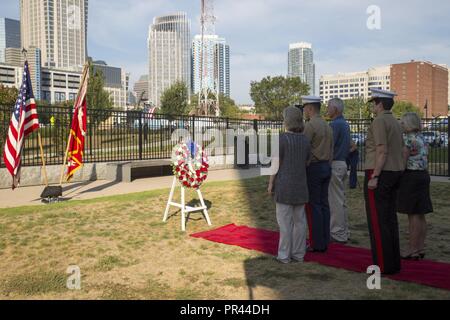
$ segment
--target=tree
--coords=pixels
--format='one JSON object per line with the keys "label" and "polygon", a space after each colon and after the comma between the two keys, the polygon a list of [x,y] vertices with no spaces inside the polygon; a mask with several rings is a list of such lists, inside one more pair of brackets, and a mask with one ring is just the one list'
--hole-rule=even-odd
{"label": "tree", "polygon": [[363,97],[359,97],[357,98],[350,99],[344,101],[345,108],[344,109],[344,116],[348,119],[369,119],[371,116],[371,112],[369,104],[367,103]]}
{"label": "tree", "polygon": [[[111,98],[109,93],[104,89],[104,80],[102,72],[99,70],[94,70],[93,66],[94,65],[90,64],[89,69],[89,78],[87,92],[87,106],[89,109],[104,110],[111,110],[113,107],[113,102]],[[110,115],[106,112],[95,112],[95,115],[93,114],[92,120],[97,123],[106,120]]]}
{"label": "tree", "polygon": [[4,86],[0,84],[0,108],[1,106],[0,113],[0,135],[1,145],[3,146],[4,141],[4,137],[6,136],[12,111],[18,96],[18,90],[15,88],[11,88]]}
{"label": "tree", "polygon": [[[220,117],[229,118],[239,118],[241,114],[240,110],[237,106],[234,100],[222,94],[219,94],[219,101]],[[191,99],[190,110],[195,110],[198,106],[198,95],[196,94],[191,96]],[[212,100],[213,96],[210,92],[210,97]]]}
{"label": "tree", "polygon": [[400,118],[402,117],[402,115],[408,112],[413,112],[417,113],[420,117],[423,117],[423,112],[411,102],[400,101],[396,101],[392,110],[392,111],[395,117]]}
{"label": "tree", "polygon": [[251,84],[250,95],[255,104],[256,111],[258,114],[262,114],[268,119],[282,119],[282,111],[288,106],[300,103],[302,95],[307,95],[309,91],[309,88],[307,84],[302,82],[298,77],[285,77],[281,76],[273,77],[268,76],[259,82],[253,81]]}
{"label": "tree", "polygon": [[188,103],[189,96],[188,93],[188,89],[185,83],[181,81],[177,81],[172,85],[164,91],[161,97],[161,113],[165,114],[169,116],[182,115],[188,115],[190,111],[190,106]]}
{"label": "tree", "polygon": [[0,105],[3,106],[8,106],[12,108],[15,104],[19,92],[18,91],[15,87],[11,88],[4,86],[0,83]]}
{"label": "tree", "polygon": [[2,107],[0,110],[0,136],[2,143],[1,145],[3,146],[3,139],[7,132],[7,128],[9,124],[10,117],[18,95],[18,90],[15,88],[11,88],[4,86],[0,84],[0,107]]}
{"label": "tree", "polygon": [[221,94],[219,97],[220,105],[219,103],[221,117],[234,118],[238,118],[242,115],[240,110],[237,106],[234,100],[229,97],[225,96]]}

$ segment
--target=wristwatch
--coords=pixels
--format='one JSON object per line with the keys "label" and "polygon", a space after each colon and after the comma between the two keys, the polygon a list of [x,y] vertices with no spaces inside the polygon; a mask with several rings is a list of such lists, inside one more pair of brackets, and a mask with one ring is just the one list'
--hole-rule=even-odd
{"label": "wristwatch", "polygon": [[378,176],[372,176],[371,179],[378,179],[380,177]]}

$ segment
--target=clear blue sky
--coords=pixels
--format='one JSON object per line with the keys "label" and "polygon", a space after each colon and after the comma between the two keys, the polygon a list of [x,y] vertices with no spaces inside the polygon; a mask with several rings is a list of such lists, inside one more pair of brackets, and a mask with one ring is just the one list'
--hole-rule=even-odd
{"label": "clear blue sky", "polygon": [[[412,59],[450,65],[450,1],[441,0],[252,0],[216,0],[217,34],[226,38],[231,47],[231,63],[232,97],[239,103],[250,103],[249,89],[251,80],[258,80],[267,75],[287,75],[287,53],[289,43],[304,41],[312,43],[315,57],[317,79],[322,74],[341,72],[363,71],[369,67],[408,61]],[[155,16],[181,11],[187,12],[192,22],[192,35],[198,33],[200,0],[89,0],[89,13],[88,52],[95,59],[104,60],[111,65],[123,67],[130,73],[133,82],[148,71],[147,39],[149,26]],[[0,16],[19,19],[19,0],[0,0]],[[371,4],[381,8],[381,30],[369,30],[366,25],[368,15],[366,11]]]}

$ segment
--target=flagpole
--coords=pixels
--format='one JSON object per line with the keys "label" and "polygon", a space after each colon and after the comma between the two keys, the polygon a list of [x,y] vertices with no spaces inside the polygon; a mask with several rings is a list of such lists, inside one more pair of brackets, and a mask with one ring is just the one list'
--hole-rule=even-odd
{"label": "flagpole", "polygon": [[60,181],[60,186],[62,186],[63,182],[65,168],[67,160],[67,156],[70,146],[71,138],[71,134],[69,131],[69,136],[67,145],[66,149],[62,166],[61,170]]}
{"label": "flagpole", "polygon": [[40,148],[41,157],[42,161],[42,166],[44,178],[45,185],[48,186],[48,178],[47,174],[46,165],[44,154],[43,146],[40,131],[40,129],[39,128],[38,135],[38,141]]}
{"label": "flagpole", "polygon": [[[60,187],[63,184],[64,172],[66,164],[72,136],[71,132],[69,130],[69,136],[67,145],[61,170],[60,181]],[[77,101],[81,92],[82,86],[83,85],[88,71],[89,73],[89,62],[86,62],[85,66],[84,64],[82,80],[80,83],[80,85],[77,96]]]}

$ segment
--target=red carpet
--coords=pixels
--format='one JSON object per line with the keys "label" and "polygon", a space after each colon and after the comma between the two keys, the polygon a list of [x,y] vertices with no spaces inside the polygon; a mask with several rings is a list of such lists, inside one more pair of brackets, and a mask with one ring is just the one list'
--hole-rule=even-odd
{"label": "red carpet", "polygon": [[[277,254],[279,236],[278,232],[252,228],[231,224],[211,231],[203,232],[191,235],[192,237],[205,239],[214,242],[232,245],[273,255]],[[448,290],[450,290],[450,264],[426,260],[420,261],[402,261],[402,270],[399,274],[385,277],[395,280],[410,282]],[[368,266],[373,264],[370,250],[362,248],[358,248],[339,244],[330,244],[327,254],[307,253],[304,261],[311,262],[315,262],[323,265],[347,270],[357,272],[365,273]]]}

